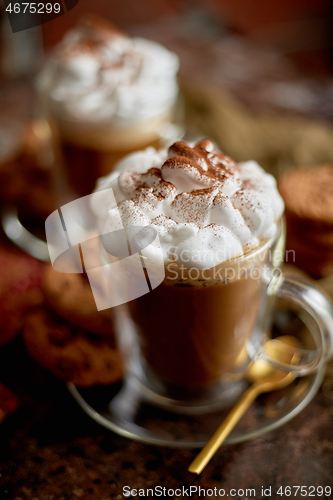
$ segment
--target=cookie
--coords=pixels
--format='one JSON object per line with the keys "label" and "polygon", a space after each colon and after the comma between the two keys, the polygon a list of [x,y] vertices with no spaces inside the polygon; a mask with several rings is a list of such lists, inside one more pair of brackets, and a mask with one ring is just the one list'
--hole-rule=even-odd
{"label": "cookie", "polygon": [[12,341],[19,334],[23,324],[26,312],[32,307],[40,305],[43,301],[43,295],[41,289],[41,276],[45,265],[17,250],[0,247],[0,315],[1,319],[0,326],[0,346]]}
{"label": "cookie", "polygon": [[296,168],[285,172],[278,182],[279,191],[285,202],[285,212],[287,224],[287,250],[295,250],[295,264],[314,277],[320,277],[332,273],[333,269],[333,166],[327,165],[320,165],[312,168]]}
{"label": "cookie", "polygon": [[63,320],[47,309],[43,308],[31,312],[26,320],[23,332],[23,337],[27,350],[36,361],[55,375],[64,380],[73,382],[76,386],[87,387],[98,385],[108,385],[120,380],[122,376],[122,361],[119,353],[107,340],[90,336],[78,328],[72,327]]}
{"label": "cookie", "polygon": [[[297,267],[308,272],[311,276],[315,278],[331,274],[333,270],[333,253],[332,249],[329,251],[323,251],[314,244],[304,247],[304,244],[298,240],[293,238],[288,238],[288,262],[297,265]],[[293,250],[293,254],[289,253],[291,248]]]}
{"label": "cookie", "polygon": [[111,310],[98,311],[89,282],[82,274],[73,274],[61,273],[48,266],[43,277],[43,284],[42,286],[46,301],[50,308],[54,311],[61,317],[73,324],[83,329],[91,332],[97,335],[106,336],[112,335]]}
{"label": "cookie", "polygon": [[332,250],[333,246],[333,225],[324,222],[314,221],[304,218],[302,224],[299,223],[299,217],[286,209],[286,217],[288,221],[289,236],[295,238],[301,242],[311,241],[316,248],[324,250]]}
{"label": "cookie", "polygon": [[296,215],[301,219],[308,219],[314,222],[333,224],[333,166],[327,165],[320,165],[312,168],[297,168],[287,171],[279,180],[278,187],[288,210]]}

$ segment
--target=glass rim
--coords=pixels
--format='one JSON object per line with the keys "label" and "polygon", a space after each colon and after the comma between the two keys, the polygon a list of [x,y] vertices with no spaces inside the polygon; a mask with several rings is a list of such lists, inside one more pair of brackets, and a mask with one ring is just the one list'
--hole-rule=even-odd
{"label": "glass rim", "polygon": [[[280,236],[284,233],[285,229],[285,221],[283,213],[282,215],[276,222],[276,231],[273,237],[266,240],[262,241],[262,243],[253,248],[249,250],[244,254],[238,256],[218,263],[214,266],[207,268],[200,269],[201,272],[208,271],[215,268],[219,266],[227,266],[228,264],[233,265],[252,258],[253,256],[254,260],[258,254],[269,249],[269,248],[273,246],[274,242],[279,240]],[[178,266],[181,268],[190,270],[193,269],[198,269],[194,267],[188,267],[183,264],[176,261],[171,260],[167,262],[163,262],[163,267],[165,268],[169,265]],[[141,258],[146,261],[148,261],[155,265],[160,265],[142,254]]]}

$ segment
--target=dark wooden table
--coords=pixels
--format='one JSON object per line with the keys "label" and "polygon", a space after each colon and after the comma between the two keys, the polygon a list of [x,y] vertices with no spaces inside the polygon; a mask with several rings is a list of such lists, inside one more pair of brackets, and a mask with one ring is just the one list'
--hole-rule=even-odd
{"label": "dark wooden table", "polygon": [[[325,394],[321,391],[304,411],[286,425],[253,441],[238,445],[222,447],[201,475],[197,477],[187,472],[187,468],[196,454],[195,450],[179,450],[149,446],[126,440],[102,428],[83,413],[71,396],[63,383],[38,366],[27,354],[21,338],[17,339],[0,348],[0,382],[10,388],[20,399],[19,409],[0,425],[0,500],[106,500],[123,498],[124,487],[139,490],[153,489],[158,486],[166,489],[165,494],[158,496],[158,489],[153,496],[149,491],[149,498],[174,497],[170,491],[185,487],[180,497],[186,498],[190,487],[204,488],[209,498],[263,498],[262,487],[272,499],[289,498],[286,487],[301,486],[307,487],[305,495],[291,493],[291,498],[311,498],[309,486],[333,486],[333,394]],[[191,498],[206,498],[194,492]],[[287,494],[278,495],[280,485]],[[255,489],[255,494],[251,493],[247,489]],[[3,271],[0,260],[0,276]]]}
{"label": "dark wooden table", "polygon": [[[18,410],[0,425],[0,499],[21,500],[73,500],[79,498],[86,500],[124,499],[124,487],[147,490],[158,486],[167,488],[164,497],[171,498],[167,490],[185,487],[188,493],[191,485],[211,490],[212,498],[223,498],[221,489],[234,498],[263,498],[262,489],[271,488],[271,499],[288,498],[277,494],[279,486],[331,486],[333,491],[333,401],[320,392],[304,411],[283,427],[260,438],[243,444],[223,447],[199,477],[187,473],[187,467],[196,454],[195,450],[178,450],[144,445],[124,439],[101,427],[84,414],[69,394],[64,384],[50,375],[31,360],[25,350],[22,340],[18,339],[0,349],[0,381],[13,390],[22,400]],[[255,495],[246,495],[246,489],[255,489]],[[193,493],[192,498],[205,498],[197,493]],[[159,498],[155,490],[155,496],[150,493],[149,498]],[[296,498],[311,498],[299,494]],[[180,497],[186,498],[186,490]],[[232,489],[244,490],[236,493]]]}

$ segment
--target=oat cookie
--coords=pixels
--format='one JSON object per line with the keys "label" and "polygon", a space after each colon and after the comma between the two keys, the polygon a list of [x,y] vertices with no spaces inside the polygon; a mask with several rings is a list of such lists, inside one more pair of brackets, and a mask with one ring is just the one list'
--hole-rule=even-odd
{"label": "oat cookie", "polygon": [[43,279],[43,290],[47,304],[61,317],[77,326],[93,333],[97,335],[106,336],[112,335],[111,310],[98,311],[94,299],[89,282],[82,274],[73,274],[61,273],[53,269],[51,265],[46,270]]}
{"label": "oat cookie", "polygon": [[121,379],[122,375],[122,363],[120,355],[108,340],[90,336],[78,328],[71,327],[63,320],[47,309],[43,308],[34,311],[27,317],[23,332],[23,336],[26,347],[30,354],[44,367],[60,378],[73,383],[81,387],[88,387],[100,384],[104,385],[111,384]]}
{"label": "oat cookie", "polygon": [[295,261],[296,265],[314,277],[320,277],[333,273],[333,165],[320,165],[312,168],[296,168],[288,171],[279,179],[278,188],[285,202],[287,227],[287,249],[295,250]]}

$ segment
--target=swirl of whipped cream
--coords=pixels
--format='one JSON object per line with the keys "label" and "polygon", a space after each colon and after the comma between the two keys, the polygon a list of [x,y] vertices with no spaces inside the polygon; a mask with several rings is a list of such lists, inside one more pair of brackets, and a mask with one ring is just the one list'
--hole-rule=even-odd
{"label": "swirl of whipped cream", "polygon": [[264,171],[256,162],[252,161],[237,164],[215,148],[211,140],[205,138],[192,147],[184,142],[177,142],[167,151],[150,148],[130,155],[120,161],[115,172],[98,181],[97,191],[112,187],[118,207],[108,212],[108,199],[93,208],[97,216],[107,222],[108,230],[112,230],[112,220],[115,215],[114,210],[119,210],[123,225],[153,226],[158,232],[165,262],[173,260],[188,267],[207,269],[238,256],[259,245],[260,241],[273,238],[276,231],[276,223],[284,209],[284,203],[278,192],[275,179]]}
{"label": "swirl of whipped cream", "polygon": [[178,92],[176,76],[179,65],[178,57],[159,44],[142,38],[131,38],[116,28],[102,20],[90,17],[68,33],[56,48],[48,60],[37,81],[37,87],[45,96],[52,111],[62,118],[86,121],[109,121],[123,123],[149,118],[167,111],[175,102]]}

